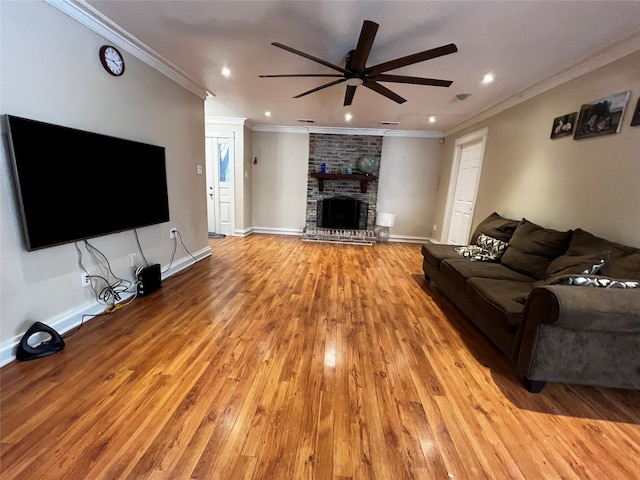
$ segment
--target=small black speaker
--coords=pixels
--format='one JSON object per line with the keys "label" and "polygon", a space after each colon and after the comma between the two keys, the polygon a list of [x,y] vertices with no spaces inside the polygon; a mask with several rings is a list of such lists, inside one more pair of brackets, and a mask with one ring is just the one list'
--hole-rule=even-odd
{"label": "small black speaker", "polygon": [[140,270],[137,276],[138,284],[137,289],[138,295],[143,296],[148,295],[160,288],[162,284],[160,264],[154,264]]}
{"label": "small black speaker", "polygon": [[[16,354],[16,358],[21,361],[25,361],[43,357],[59,352],[65,347],[65,343],[61,336],[52,328],[40,322],[35,322],[27,331],[20,341]],[[49,339],[36,346],[33,347],[28,344],[28,340],[34,335],[39,333],[43,333],[49,335]]]}

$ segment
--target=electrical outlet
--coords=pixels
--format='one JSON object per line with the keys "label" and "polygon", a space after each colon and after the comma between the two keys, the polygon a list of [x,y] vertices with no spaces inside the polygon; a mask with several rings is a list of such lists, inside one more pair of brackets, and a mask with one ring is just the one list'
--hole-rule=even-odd
{"label": "electrical outlet", "polygon": [[437,224],[433,224],[432,232],[433,230],[433,232],[437,231]]}
{"label": "electrical outlet", "polygon": [[129,256],[129,259],[130,267],[134,267],[135,265],[136,254],[135,253],[131,253]]}
{"label": "electrical outlet", "polygon": [[174,239],[175,238],[177,233],[177,228],[175,227],[171,227],[169,233],[169,237],[170,239]]}
{"label": "electrical outlet", "polygon": [[81,274],[81,278],[82,286],[83,288],[91,285],[90,277],[88,273],[84,272]]}

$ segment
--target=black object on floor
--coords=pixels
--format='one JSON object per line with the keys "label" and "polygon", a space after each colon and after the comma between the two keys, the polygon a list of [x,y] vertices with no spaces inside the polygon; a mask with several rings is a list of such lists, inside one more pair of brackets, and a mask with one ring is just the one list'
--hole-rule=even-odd
{"label": "black object on floor", "polygon": [[[17,360],[25,361],[43,357],[59,352],[64,348],[65,343],[61,336],[52,328],[40,322],[35,322],[27,331],[20,341],[16,355]],[[40,333],[48,334],[51,338],[38,345],[33,347],[28,344],[28,340],[34,335]]]}
{"label": "black object on floor", "polygon": [[138,295],[145,296],[157,290],[162,286],[161,271],[160,264],[154,264],[140,270],[137,276],[138,283],[137,287]]}
{"label": "black object on floor", "polygon": [[210,232],[209,231],[208,238],[212,239],[216,239],[225,238],[226,235],[225,234],[221,234]]}

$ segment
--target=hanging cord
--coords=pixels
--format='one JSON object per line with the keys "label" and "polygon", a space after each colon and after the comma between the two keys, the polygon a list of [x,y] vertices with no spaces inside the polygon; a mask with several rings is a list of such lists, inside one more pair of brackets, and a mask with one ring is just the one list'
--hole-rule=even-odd
{"label": "hanging cord", "polygon": [[[134,233],[139,250],[142,258],[144,262],[147,267],[149,266],[149,264],[145,256],[139,239],[137,230],[135,229],[134,228]],[[136,275],[137,277],[137,272]]]}
{"label": "hanging cord", "polygon": [[[84,242],[89,252],[93,255],[96,260],[107,273],[106,278],[98,276],[95,277],[100,278],[108,285],[105,288],[108,292],[103,291],[102,295],[108,300],[112,295],[116,300],[120,300],[120,293],[134,293],[128,289],[135,285],[130,281],[119,277],[115,275],[107,258],[102,252],[85,240]],[[116,282],[110,283],[108,279],[110,274]]]}
{"label": "hanging cord", "polygon": [[[77,242],[74,244],[78,255],[78,264],[81,270],[86,274],[90,281],[90,285],[97,301],[106,306],[104,312],[93,314],[86,314],[82,315],[80,324],[76,327],[65,333],[61,338],[68,338],[77,333],[83,327],[86,317],[94,317],[107,315],[133,302],[137,297],[137,288],[134,289],[132,297],[125,302],[119,303],[122,293],[131,293],[130,288],[138,284],[119,277],[115,275],[107,258],[102,252],[85,240],[84,242],[88,252],[92,255],[101,268],[107,271],[107,277],[100,275],[91,275],[85,267],[82,260],[83,256],[82,251],[79,247]],[[105,283],[106,286],[98,292],[92,279],[98,279]],[[116,280],[112,283],[109,282],[109,274]]]}
{"label": "hanging cord", "polygon": [[176,228],[176,235],[173,240],[174,240],[173,249],[170,262],[166,270],[162,271],[162,273],[166,273],[172,267],[177,249],[177,240],[179,239],[180,243],[187,254],[193,259],[193,263],[189,267],[188,269],[184,270],[184,269],[174,276],[179,275],[186,273],[191,270],[197,261],[197,260],[190,252],[185,245],[182,239],[180,232]]}

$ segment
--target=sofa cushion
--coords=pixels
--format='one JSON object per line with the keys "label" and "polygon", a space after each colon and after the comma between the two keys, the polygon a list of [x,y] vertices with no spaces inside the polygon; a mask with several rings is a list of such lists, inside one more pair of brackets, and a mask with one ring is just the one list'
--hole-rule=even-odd
{"label": "sofa cushion", "polygon": [[440,263],[443,259],[454,258],[460,258],[459,254],[455,253],[456,245],[437,244],[433,244],[423,244],[421,250],[425,260],[426,261],[438,269],[440,268]]}
{"label": "sofa cushion", "polygon": [[640,280],[640,250],[636,253],[632,253],[616,257],[610,257],[605,263],[601,271],[602,274],[613,278]]}
{"label": "sofa cushion", "polygon": [[475,277],[468,281],[468,291],[481,310],[498,324],[507,324],[513,327],[519,326],[524,309],[524,304],[519,299],[527,297],[533,288],[533,282],[512,281],[503,279],[481,278]]}
{"label": "sofa cushion", "polygon": [[640,279],[640,249],[624,245],[601,238],[581,229],[576,229],[573,234],[566,255],[580,255],[595,254],[601,256],[606,260],[601,271],[602,275],[614,278],[631,279]]}
{"label": "sofa cushion", "polygon": [[554,259],[567,251],[571,237],[572,231],[559,231],[542,227],[523,218],[519,224],[509,242],[509,246],[501,259],[502,264],[520,273],[539,279],[544,279],[547,275],[547,268]]}
{"label": "sofa cushion", "polygon": [[507,242],[509,241],[519,223],[519,221],[504,218],[494,211],[478,225],[471,236],[470,244],[476,244],[479,235],[483,233],[491,237]]}
{"label": "sofa cushion", "polygon": [[473,262],[463,258],[451,259],[443,260],[440,266],[440,270],[444,276],[455,282],[462,289],[466,288],[467,280],[476,277],[506,280],[516,282],[531,283],[535,280],[530,277],[514,271],[499,263],[487,262]]}
{"label": "sofa cushion", "polygon": [[583,255],[562,255],[553,260],[548,266],[546,271],[548,276],[552,276],[570,274],[596,274],[601,270],[605,262],[604,261],[605,256],[596,254],[587,254]]}

